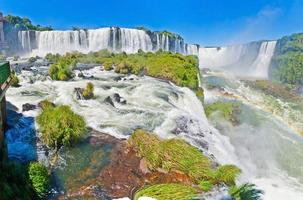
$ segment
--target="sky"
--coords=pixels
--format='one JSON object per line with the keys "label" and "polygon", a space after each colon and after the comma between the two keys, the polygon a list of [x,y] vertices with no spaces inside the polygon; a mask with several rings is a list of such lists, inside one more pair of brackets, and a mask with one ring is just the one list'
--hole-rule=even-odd
{"label": "sky", "polygon": [[93,28],[109,26],[130,27],[136,27],[143,26],[153,30],[166,30],[180,34],[188,43],[200,44],[203,46],[218,46],[242,43],[258,40],[269,39],[276,39],[286,35],[298,32],[303,32],[303,0],[165,0],[55,0],[0,0],[0,10],[4,15],[11,14],[30,18],[34,24],[49,25],[56,29],[64,30],[73,27]]}

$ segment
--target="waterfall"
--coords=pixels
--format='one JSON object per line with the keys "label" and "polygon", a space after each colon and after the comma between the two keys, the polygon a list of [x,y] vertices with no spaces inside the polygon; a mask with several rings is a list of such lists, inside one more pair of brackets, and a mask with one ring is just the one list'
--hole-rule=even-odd
{"label": "waterfall", "polygon": [[271,41],[269,42],[263,42],[260,48],[259,54],[257,58],[252,65],[253,75],[257,77],[264,78],[268,78],[268,72],[269,66],[271,62],[272,57],[274,54],[275,49],[277,41]]}
{"label": "waterfall", "polygon": [[18,53],[25,56],[44,56],[48,53],[56,53],[63,54],[70,52],[78,51],[84,53],[93,52],[105,49],[116,52],[136,53],[140,49],[146,52],[154,52],[160,49],[167,51],[176,52],[184,54],[198,54],[198,45],[191,45],[185,44],[183,38],[175,35],[171,35],[165,32],[149,32],[142,30],[126,28],[110,27],[112,28],[103,28],[86,30],[68,31],[22,31],[18,32],[18,42],[21,50]]}
{"label": "waterfall", "polygon": [[212,68],[227,71],[233,74],[240,76],[246,76],[260,78],[267,78],[268,73],[268,69],[273,55],[275,50],[276,41],[265,41],[263,42],[252,42],[247,44],[230,46],[224,47],[213,47],[207,48],[203,47],[199,48],[199,52],[200,68]]}
{"label": "waterfall", "polygon": [[32,50],[30,36],[30,32],[28,31],[20,31],[19,33],[18,31],[18,36],[21,48],[21,51],[25,53],[27,53],[31,51]]}

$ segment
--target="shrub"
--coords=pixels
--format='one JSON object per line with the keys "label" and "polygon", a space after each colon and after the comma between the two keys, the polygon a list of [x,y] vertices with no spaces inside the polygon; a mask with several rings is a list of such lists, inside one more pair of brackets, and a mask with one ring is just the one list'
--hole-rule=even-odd
{"label": "shrub", "polygon": [[264,192],[261,190],[255,188],[257,187],[253,184],[246,183],[238,187],[236,186],[232,187],[229,192],[232,197],[236,200],[259,200],[263,199],[261,197]]}
{"label": "shrub", "polygon": [[199,187],[204,191],[206,192],[210,191],[213,187],[213,185],[211,181],[200,181],[199,183]]}
{"label": "shrub", "polygon": [[[125,74],[132,73],[137,75],[144,71],[147,75],[168,80],[180,86],[188,87],[195,90],[198,89],[198,76],[199,72],[198,65],[198,58],[195,56],[186,56],[176,53],[177,54],[161,51],[154,53],[149,52],[145,53],[142,51],[136,54],[129,54],[123,53],[115,54],[103,49],[102,51],[87,54],[75,53],[69,53],[64,56],[54,55],[48,54],[46,59],[54,61],[55,69],[50,69],[50,75],[54,80],[58,80],[58,74],[61,69],[71,69],[77,62],[86,63],[95,63],[102,64],[105,70],[112,70],[115,65],[115,72]],[[61,75],[61,79],[69,78],[69,74],[65,74],[66,76]]]}
{"label": "shrub", "polygon": [[30,57],[28,61],[28,62],[33,63],[37,61],[37,57]]}
{"label": "shrub", "polygon": [[194,188],[180,184],[159,184],[157,185],[147,186],[146,188],[140,189],[142,190],[136,192],[135,197],[134,199],[137,200],[141,197],[150,197],[154,198],[158,200],[186,200],[193,199],[197,193],[197,192]]}
{"label": "shrub", "polygon": [[11,84],[12,87],[19,87],[20,85],[19,84],[19,80],[15,72],[14,73],[12,77]]}
{"label": "shrub", "polygon": [[76,114],[67,106],[60,106],[56,107],[48,107],[42,111],[42,113],[37,117],[37,121],[40,127],[42,134],[42,139],[45,144],[53,148],[58,151],[61,146],[65,145],[69,146],[76,142],[80,139],[84,137],[86,133],[86,127],[85,123],[84,118]]}
{"label": "shrub", "polygon": [[70,68],[70,66],[62,65],[52,64],[54,65],[51,65],[49,69],[49,73],[50,77],[54,80],[66,81],[70,79],[72,76],[72,72]]}
{"label": "shrub", "polygon": [[[235,180],[240,171],[236,166],[232,165],[226,165],[222,166],[217,169],[213,169],[208,158],[198,149],[192,146],[186,142],[180,139],[176,139],[162,140],[155,135],[146,132],[142,130],[136,130],[129,139],[128,143],[130,147],[134,148],[137,153],[139,157],[144,157],[147,161],[147,165],[151,171],[156,171],[159,169],[163,169],[167,171],[177,170],[182,172],[192,178],[196,183],[200,183],[205,186],[206,183],[215,184],[224,183],[228,185],[235,185]],[[201,181],[205,182],[202,184]]]}
{"label": "shrub", "polygon": [[47,194],[48,189],[49,185],[49,174],[47,168],[43,165],[37,162],[32,162],[34,163],[30,163],[28,172],[29,174],[29,178],[35,191],[37,192],[37,194],[41,199],[45,197]]}
{"label": "shrub", "polygon": [[29,179],[28,172],[28,168],[24,165],[16,162],[8,161],[4,159],[1,162],[0,184],[0,198],[1,200],[14,199],[30,200],[34,199],[38,199],[38,197],[32,186],[32,185]]}
{"label": "shrub", "polygon": [[196,96],[201,100],[199,101],[204,102],[204,92],[203,88],[199,87],[196,91]]}
{"label": "shrub", "polygon": [[233,165],[223,165],[218,168],[215,173],[215,182],[219,183],[222,182],[229,186],[231,186],[235,185],[235,181],[236,177],[240,174],[241,170],[235,166]]}
{"label": "shrub", "polygon": [[38,106],[43,110],[48,109],[46,108],[51,108],[55,107],[55,104],[47,100],[42,100],[44,101],[39,102]]}
{"label": "shrub", "polygon": [[87,83],[86,87],[83,91],[83,95],[84,99],[92,99],[94,96],[94,87],[93,83],[89,82],[90,83]]}
{"label": "shrub", "polygon": [[2,54],[0,54],[0,61],[5,61],[6,60],[6,56]]}
{"label": "shrub", "polygon": [[217,103],[210,104],[205,106],[205,113],[207,117],[208,117],[215,112],[219,112],[221,113],[225,120],[232,120],[232,116],[234,109],[238,106],[239,106],[238,104],[230,102],[215,102]]}

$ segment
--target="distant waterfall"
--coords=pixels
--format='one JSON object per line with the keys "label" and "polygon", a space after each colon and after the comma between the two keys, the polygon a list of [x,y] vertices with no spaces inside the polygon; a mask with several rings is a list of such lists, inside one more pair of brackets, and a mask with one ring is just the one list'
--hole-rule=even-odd
{"label": "distant waterfall", "polygon": [[263,42],[252,42],[247,44],[230,46],[224,47],[213,47],[207,48],[203,47],[199,48],[199,52],[200,68],[212,68],[227,71],[233,74],[243,76],[247,76],[261,78],[268,78],[268,69],[273,55],[275,50],[276,41],[265,41]]}
{"label": "distant waterfall", "polygon": [[114,52],[136,53],[140,49],[146,52],[151,52],[161,50],[181,53],[184,54],[198,54],[198,45],[191,45],[185,44],[184,39],[176,35],[171,35],[161,32],[151,32],[142,30],[125,28],[100,28],[100,29],[68,31],[20,31],[18,34],[19,54],[28,56],[35,55],[43,56],[49,53],[55,53],[64,54],[68,52],[78,51],[85,53],[98,51],[103,49],[107,49]]}
{"label": "distant waterfall", "polygon": [[252,65],[253,75],[257,77],[264,78],[268,78],[268,71],[271,61],[272,57],[273,57],[277,41],[271,41],[269,42],[263,42],[260,48],[259,54],[257,58]]}

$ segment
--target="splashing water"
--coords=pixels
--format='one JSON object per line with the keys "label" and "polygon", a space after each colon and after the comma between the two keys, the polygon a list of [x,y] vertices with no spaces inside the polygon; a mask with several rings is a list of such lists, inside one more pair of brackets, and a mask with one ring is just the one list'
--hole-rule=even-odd
{"label": "splashing water", "polygon": [[292,109],[298,106],[293,106],[294,102],[286,102],[282,100],[245,86],[243,82],[238,80],[232,76],[220,73],[209,73],[203,79],[206,85],[218,87],[221,89],[206,90],[206,102],[221,101],[236,101],[241,103],[241,113],[238,117],[240,121],[239,126],[233,126],[221,118],[217,118],[217,116],[213,116],[213,122],[220,127],[221,133],[229,138],[231,143],[235,149],[235,153],[240,162],[240,166],[243,172],[240,182],[246,182],[248,181],[256,184],[265,191],[264,199],[269,200],[274,199],[278,200],[287,199],[298,200],[303,198],[303,192],[302,188],[303,184],[303,139],[290,125],[302,128],[302,110]]}
{"label": "splashing water", "polygon": [[264,42],[254,42],[246,44],[224,47],[216,47],[206,48],[202,47],[199,49],[199,53],[200,67],[203,68],[217,69],[225,71],[241,77],[267,78],[268,78],[268,69],[271,62],[272,57],[274,53],[277,41],[266,41]]}

